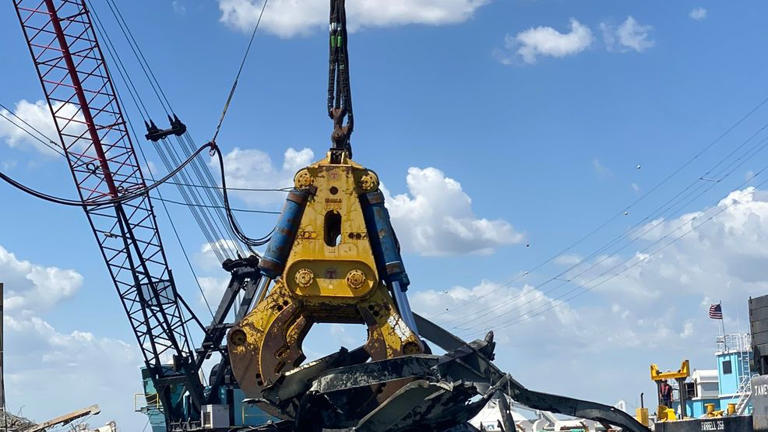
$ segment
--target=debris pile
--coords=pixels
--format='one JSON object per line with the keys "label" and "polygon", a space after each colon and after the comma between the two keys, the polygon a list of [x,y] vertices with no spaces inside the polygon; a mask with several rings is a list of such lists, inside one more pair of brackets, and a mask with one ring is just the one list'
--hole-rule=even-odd
{"label": "debris pile", "polygon": [[21,432],[33,427],[37,425],[30,420],[7,412],[0,411],[0,428],[9,432]]}

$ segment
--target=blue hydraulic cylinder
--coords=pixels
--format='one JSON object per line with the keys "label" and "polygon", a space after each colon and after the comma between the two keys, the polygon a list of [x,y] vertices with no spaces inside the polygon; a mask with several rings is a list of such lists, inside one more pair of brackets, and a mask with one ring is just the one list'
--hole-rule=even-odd
{"label": "blue hydraulic cylinder", "polygon": [[293,246],[310,194],[310,190],[300,190],[294,189],[288,195],[281,215],[279,219],[274,232],[264,255],[260,260],[259,264],[259,268],[262,274],[271,279],[275,279],[282,274]]}
{"label": "blue hydraulic cylinder", "polygon": [[405,292],[410,284],[409,279],[404,266],[395,232],[392,226],[389,213],[385,206],[384,196],[380,190],[366,194],[361,197],[361,203],[368,233],[378,270],[391,289],[400,314],[407,326],[418,335],[418,330]]}
{"label": "blue hydraulic cylinder", "polygon": [[362,206],[371,245],[379,272],[389,284],[397,283],[403,291],[407,291],[410,282],[404,267],[395,232],[391,224],[389,213],[385,206],[384,196],[380,190],[363,195]]}

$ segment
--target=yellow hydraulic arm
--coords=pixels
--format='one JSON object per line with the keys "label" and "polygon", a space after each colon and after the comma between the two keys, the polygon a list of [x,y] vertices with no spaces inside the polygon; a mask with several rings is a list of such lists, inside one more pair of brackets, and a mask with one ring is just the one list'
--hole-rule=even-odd
{"label": "yellow hydraulic arm", "polygon": [[672,379],[672,380],[687,379],[690,375],[690,367],[689,360],[684,360],[679,370],[675,372],[671,371],[665,372],[661,372],[656,364],[651,364],[650,369],[651,374],[651,378],[654,382],[658,382],[665,381]]}

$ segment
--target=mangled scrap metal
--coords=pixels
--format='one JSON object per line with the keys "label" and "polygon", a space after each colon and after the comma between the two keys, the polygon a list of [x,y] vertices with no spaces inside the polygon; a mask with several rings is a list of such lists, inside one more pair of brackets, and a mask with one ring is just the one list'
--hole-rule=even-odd
{"label": "mangled scrap metal", "polygon": [[[447,351],[445,355],[417,354],[367,363],[363,350],[341,351],[283,374],[279,380],[264,390],[263,399],[249,402],[273,405],[294,431],[344,431],[367,432],[445,431],[464,426],[492,399],[506,394],[516,401],[531,408],[595,420],[605,424],[619,426],[630,432],[649,432],[630,415],[613,407],[529,390],[493,364],[495,345],[492,332],[484,339],[467,343],[422,317],[414,315],[423,338]],[[389,385],[397,389],[381,402],[379,397]]]}
{"label": "mangled scrap metal", "polygon": [[[446,431],[467,424],[491,399],[505,394],[531,408],[587,418],[623,427],[630,432],[648,432],[628,414],[607,406],[528,390],[493,364],[495,345],[492,332],[484,339],[467,343],[411,311],[405,293],[409,283],[376,174],[349,159],[349,154],[332,150],[326,158],[299,171],[276,230],[258,269],[275,283],[270,292],[265,285],[254,308],[229,331],[227,345],[233,373],[249,400],[270,414],[284,420],[282,427],[297,431],[344,431],[369,432]],[[314,323],[358,323],[368,326],[368,342],[357,350],[343,350],[303,366],[302,342]],[[432,354],[425,340],[446,351],[443,355]]]}

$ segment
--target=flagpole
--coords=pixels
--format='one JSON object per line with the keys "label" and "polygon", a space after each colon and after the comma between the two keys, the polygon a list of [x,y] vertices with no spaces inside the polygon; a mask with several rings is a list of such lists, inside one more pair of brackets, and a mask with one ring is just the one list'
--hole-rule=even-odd
{"label": "flagpole", "polygon": [[726,352],[728,351],[726,333],[725,334],[724,319],[724,314],[721,313],[723,312],[722,305],[722,300],[720,300],[719,307],[720,305],[721,315],[721,320],[720,318],[722,329],[723,335],[724,349]]}

